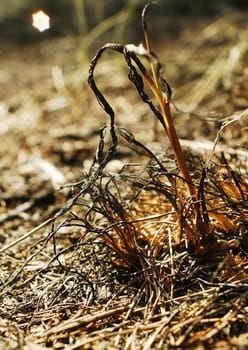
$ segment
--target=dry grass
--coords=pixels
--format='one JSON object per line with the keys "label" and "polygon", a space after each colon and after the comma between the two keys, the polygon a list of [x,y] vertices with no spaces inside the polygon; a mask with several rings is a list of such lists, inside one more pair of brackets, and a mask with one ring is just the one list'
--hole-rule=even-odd
{"label": "dry grass", "polygon": [[[212,152],[207,149],[208,143],[199,140],[188,142],[184,155],[196,196],[190,196],[187,179],[182,176],[177,162],[169,149],[149,147],[125,129],[116,124],[114,111],[95,84],[94,68],[104,50],[114,46],[107,45],[99,52],[90,68],[90,83],[100,103],[110,117],[110,124],[101,129],[96,156],[91,166],[78,181],[64,187],[72,192],[71,198],[49,219],[38,227],[1,249],[1,325],[1,341],[5,349],[143,349],[195,348],[200,349],[237,349],[247,345],[248,341],[248,237],[248,208],[247,147],[226,145],[225,138],[230,129],[239,133],[241,141],[247,129],[244,123],[246,112],[237,112],[216,120],[208,114],[187,114],[185,118],[193,123],[215,123],[219,125],[216,142],[210,143]],[[131,71],[130,77],[141,97],[151,108],[161,122],[161,114],[146,93],[146,87],[138,70],[143,67],[135,52],[127,50],[123,45],[113,47],[123,53]],[[187,97],[191,96],[192,104],[198,107],[201,101],[209,101],[207,87],[199,96],[193,87]],[[131,150],[127,161],[121,163],[118,157],[127,147]],[[247,50],[243,48],[241,34],[239,63],[246,60]],[[236,62],[228,72],[235,75]],[[199,84],[207,81],[204,73]],[[133,63],[139,66],[134,71]],[[210,87],[216,86],[216,80]]]}

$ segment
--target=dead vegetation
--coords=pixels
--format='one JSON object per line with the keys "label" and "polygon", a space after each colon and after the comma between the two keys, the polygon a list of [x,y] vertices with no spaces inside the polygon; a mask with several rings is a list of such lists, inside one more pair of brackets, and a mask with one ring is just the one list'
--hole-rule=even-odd
{"label": "dead vegetation", "polygon": [[[63,181],[53,168],[36,156],[36,171],[22,168],[19,181],[25,173],[27,187],[23,185],[18,197],[14,191],[8,190],[2,200],[4,212],[0,218],[3,225],[1,256],[1,345],[7,349],[43,349],[132,349],[207,348],[237,349],[248,344],[248,276],[247,265],[248,251],[247,104],[247,31],[241,18],[234,23],[226,18],[205,27],[189,49],[179,56],[177,70],[183,60],[184,74],[193,78],[183,85],[183,78],[176,83],[171,100],[168,94],[168,85],[161,74],[159,62],[150,49],[131,45],[105,45],[92,60],[89,73],[89,83],[110,121],[100,129],[98,146],[94,156],[88,149],[90,165],[85,162],[79,181],[72,180],[71,170],[66,173],[69,183],[56,193],[53,185]],[[138,121],[147,131],[147,135],[125,128],[125,114],[119,118],[105,97],[108,93],[115,99],[117,92],[108,87],[103,94],[96,83],[104,77],[105,72],[94,73],[103,52],[112,48],[122,54],[129,70],[129,78],[136,87],[138,94],[158,119],[168,134],[168,126],[165,120],[171,108],[175,116],[176,129],[184,140],[180,141],[184,150],[183,172],[173,146],[169,147],[163,134],[154,127],[149,109]],[[54,140],[66,139],[65,151],[54,145],[44,151],[59,155],[63,166],[81,157],[78,149],[87,145],[81,141],[82,135],[76,133],[71,139],[80,143],[71,150],[68,135],[54,130]],[[173,44],[167,59],[166,71],[173,67]],[[66,91],[66,96],[73,105],[76,93],[72,88]],[[35,175],[46,173],[46,178],[37,180],[38,188],[32,184]],[[159,109],[149,93],[150,86],[161,104]],[[122,91],[127,100],[134,97]],[[147,57],[150,64],[143,63],[143,56]],[[20,226],[26,217],[27,222],[20,231]],[[7,230],[11,230],[10,238],[5,238]],[[35,221],[43,222],[38,226],[33,225]],[[87,114],[86,123],[93,117]],[[101,112],[94,110],[95,115]]]}

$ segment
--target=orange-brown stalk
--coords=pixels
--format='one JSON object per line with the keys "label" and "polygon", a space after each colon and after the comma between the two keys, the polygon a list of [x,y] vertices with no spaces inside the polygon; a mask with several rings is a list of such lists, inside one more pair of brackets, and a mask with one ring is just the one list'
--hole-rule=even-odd
{"label": "orange-brown stalk", "polygon": [[[203,251],[208,249],[208,241],[211,240],[213,245],[218,245],[210,229],[208,215],[204,208],[204,198],[199,199],[200,191],[202,192],[203,188],[196,189],[186,163],[185,159],[175,127],[170,108],[170,88],[166,81],[161,77],[157,61],[153,59],[155,57],[152,52],[145,20],[145,12],[147,8],[151,3],[148,3],[144,8],[142,15],[142,21],[146,46],[146,50],[151,57],[150,62],[152,74],[152,78],[147,72],[142,72],[146,81],[148,84],[160,106],[161,112],[163,119],[163,126],[167,135],[177,161],[179,166],[182,177],[185,181],[189,196],[191,197],[192,204],[191,211],[187,219],[183,217],[179,218],[182,227],[185,231],[188,240],[193,246],[196,251],[199,245]],[[185,197],[181,198],[178,198],[181,206],[184,206]]]}
{"label": "orange-brown stalk", "polygon": [[[148,83],[156,98],[160,106],[164,122],[165,129],[179,166],[181,173],[187,184],[188,189],[189,193],[192,197],[196,199],[196,193],[195,188],[193,184],[191,176],[189,172],[181,146],[177,135],[173,120],[170,109],[169,101],[169,97],[162,91],[157,74],[155,65],[151,59],[151,67],[153,79],[149,79]],[[147,27],[144,18],[145,12],[150,3],[145,6],[142,14],[144,33],[146,49],[149,54],[152,54],[151,46],[149,40]]]}

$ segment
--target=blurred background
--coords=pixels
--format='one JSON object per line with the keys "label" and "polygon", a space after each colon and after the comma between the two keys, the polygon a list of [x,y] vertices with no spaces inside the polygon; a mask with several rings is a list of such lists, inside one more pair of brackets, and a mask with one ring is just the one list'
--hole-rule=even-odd
{"label": "blurred background", "polygon": [[[106,23],[101,30],[106,33],[118,23],[118,33],[115,32],[115,39],[119,39],[120,35],[125,41],[131,35],[133,39],[140,36],[140,13],[147,0],[104,0],[100,1],[84,0],[52,0],[21,0],[1,0],[0,5],[0,24],[1,36],[12,40],[23,41],[33,40],[36,38],[42,39],[40,35],[30,24],[30,17],[33,12],[41,8],[51,16],[51,30],[43,34],[43,37],[52,36],[64,35],[77,33],[84,36],[100,23],[109,18],[110,23]],[[236,11],[248,9],[248,0],[220,0],[216,1],[202,0],[159,0],[157,6],[153,6],[151,11],[153,16],[161,17],[161,21],[153,21],[154,31],[162,29],[170,29],[170,34],[176,33],[178,26],[177,18],[190,17],[210,17],[224,15],[229,15]]]}

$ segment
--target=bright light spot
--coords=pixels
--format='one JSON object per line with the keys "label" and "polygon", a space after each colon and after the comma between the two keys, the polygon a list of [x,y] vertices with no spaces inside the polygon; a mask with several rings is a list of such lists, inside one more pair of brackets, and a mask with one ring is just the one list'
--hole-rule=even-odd
{"label": "bright light spot", "polygon": [[32,25],[41,32],[42,32],[50,28],[50,18],[44,11],[40,10],[32,14]]}

